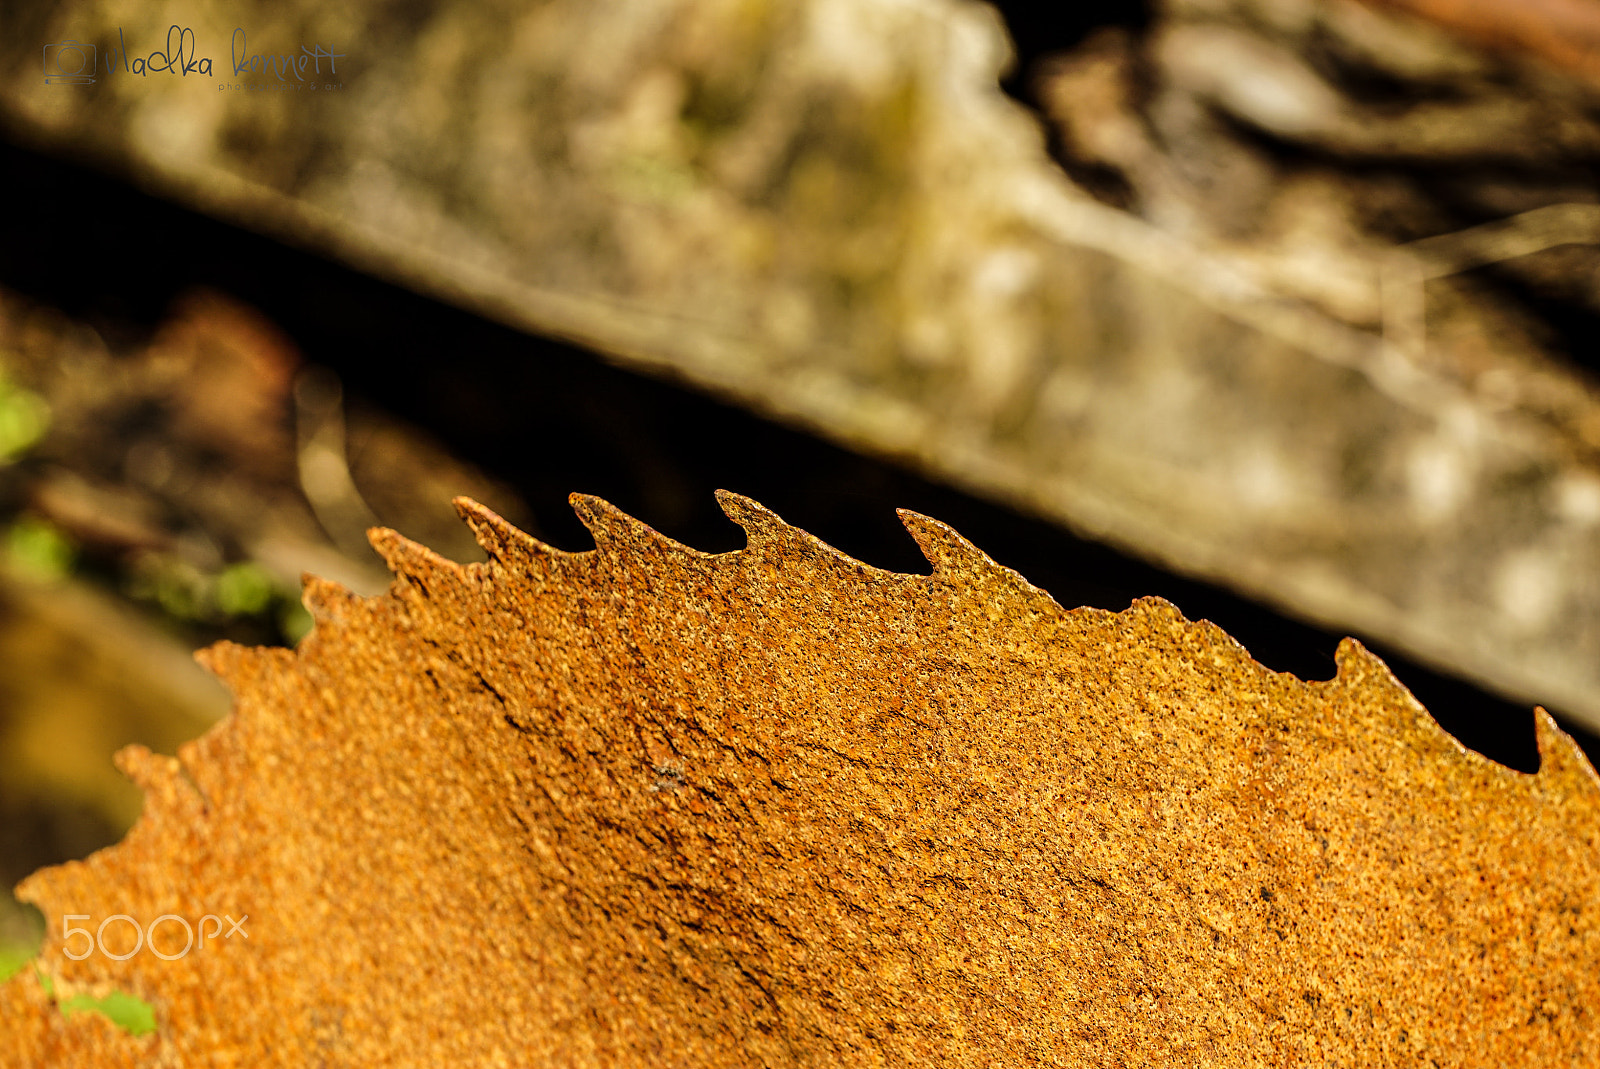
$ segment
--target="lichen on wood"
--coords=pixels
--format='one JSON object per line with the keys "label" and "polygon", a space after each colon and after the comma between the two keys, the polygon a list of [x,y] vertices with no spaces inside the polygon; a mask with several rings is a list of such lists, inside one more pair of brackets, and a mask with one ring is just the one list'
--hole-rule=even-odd
{"label": "lichen on wood", "polygon": [[[898,575],[857,563],[745,498],[723,494],[724,510],[749,533],[746,549],[710,555],[679,545],[595,498],[573,498],[597,548],[571,554],[540,544],[467,499],[457,502],[490,560],[459,566],[388,530],[372,536],[396,576],[387,594],[361,599],[326,581],[306,581],[316,629],[295,651],[216,646],[203,656],[237,696],[233,716],[168,759],[131,747],[120,763],[148,794],[145,813],[122,844],[23,883],[51,925],[40,967],[64,991],[124,989],[154,1006],[159,1031],[136,1039],[93,1019],[59,1017],[28,970],[0,989],[7,1032],[0,1065],[682,1066],[915,1065],[1578,1065],[1600,1056],[1600,782],[1579,749],[1540,711],[1540,772],[1523,775],[1462,748],[1358,642],[1345,640],[1334,679],[1308,682],[1264,668],[1218,628],[1150,598],[1121,613],[1065,608],[937,521],[903,512],[932,574]],[[249,916],[248,935],[175,956],[67,957],[62,920],[204,915]]]}

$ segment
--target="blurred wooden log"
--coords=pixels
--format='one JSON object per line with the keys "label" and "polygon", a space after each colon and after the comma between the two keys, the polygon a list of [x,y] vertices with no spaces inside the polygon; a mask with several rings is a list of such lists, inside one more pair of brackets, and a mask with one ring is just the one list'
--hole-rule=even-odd
{"label": "blurred wooden log", "polygon": [[1600,85],[1600,4],[1590,0],[1364,0],[1378,8],[1405,11],[1494,48],[1533,56]]}
{"label": "blurred wooden log", "polygon": [[[1291,232],[1273,257],[1099,205],[1048,161],[1039,124],[996,87],[1009,53],[993,11],[966,3],[793,0],[757,7],[718,0],[660,0],[628,6],[494,2],[439,8],[399,21],[387,6],[250,5],[214,17],[166,0],[132,17],[110,0],[55,0],[36,9],[31,33],[0,44],[16,73],[0,91],[0,118],[11,136],[52,151],[82,154],[193,207],[286,239],[528,330],[575,338],[638,370],[670,375],[1193,573],[1225,582],[1293,613],[1383,639],[1501,691],[1600,721],[1600,395],[1479,291],[1442,283],[1429,291],[1429,362],[1383,338],[1380,281],[1391,248],[1369,244],[1330,258]],[[44,84],[35,65],[41,44],[122,25],[138,49],[176,22],[193,28],[198,50],[223,65],[234,28],[246,24],[251,51],[290,52],[322,42],[344,53],[338,86],[256,92],[257,74],[132,78],[115,69],[92,87]],[[1530,84],[1464,127],[1511,131],[1560,93]],[[1216,189],[1273,188],[1259,152],[1202,179]],[[1593,125],[1569,122],[1569,108],[1547,124],[1579,139],[1549,151],[1579,152]],[[1391,155],[1418,143],[1408,127],[1382,128]],[[1211,107],[1192,92],[1175,107]]]}

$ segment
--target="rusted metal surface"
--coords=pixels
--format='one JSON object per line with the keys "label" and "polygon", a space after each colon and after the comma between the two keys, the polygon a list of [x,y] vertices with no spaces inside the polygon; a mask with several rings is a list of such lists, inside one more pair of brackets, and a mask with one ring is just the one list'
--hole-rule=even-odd
{"label": "rusted metal surface", "polygon": [[[1540,771],[1509,771],[1455,743],[1374,656],[1347,641],[1334,679],[1308,682],[1266,670],[1213,626],[1148,598],[1121,613],[1066,609],[935,520],[903,515],[931,564],[931,575],[880,572],[841,555],[747,499],[724,495],[724,510],[744,527],[746,549],[710,556],[672,542],[595,498],[573,498],[598,548],[557,551],[464,499],[459,507],[490,557],[460,566],[384,530],[372,539],[397,578],[386,595],[362,598],[313,580],[306,594],[318,622],[298,651],[214,647],[204,657],[236,693],[236,712],[174,759],[126,750],[121,763],[147,790],[146,812],[122,845],[31,878],[21,889],[46,912],[51,931],[42,966],[62,991],[116,987],[156,1007],[159,1032],[141,1040],[60,1018],[28,973],[0,988],[8,1066],[1591,1065],[1600,1056],[1600,780],[1572,741],[1539,714]],[[164,917],[248,916],[248,935],[182,953],[182,929],[168,920],[147,948],[127,956],[131,927]],[[81,961],[86,936],[62,941],[63,922],[95,929],[107,917],[124,916]]]}

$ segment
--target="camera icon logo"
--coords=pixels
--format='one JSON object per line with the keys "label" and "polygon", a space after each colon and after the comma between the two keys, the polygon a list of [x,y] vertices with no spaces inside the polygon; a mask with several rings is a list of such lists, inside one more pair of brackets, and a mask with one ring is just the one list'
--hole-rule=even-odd
{"label": "camera icon logo", "polygon": [[94,84],[98,60],[96,47],[92,44],[74,41],[66,41],[45,45],[43,49],[43,69],[46,84]]}

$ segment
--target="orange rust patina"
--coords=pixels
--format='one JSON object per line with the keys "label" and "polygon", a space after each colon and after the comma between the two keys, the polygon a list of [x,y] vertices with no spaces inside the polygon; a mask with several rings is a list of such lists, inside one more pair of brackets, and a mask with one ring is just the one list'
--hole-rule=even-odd
{"label": "orange rust patina", "polygon": [[[147,812],[122,844],[23,883],[53,931],[40,965],[62,991],[128,990],[155,1006],[159,1032],[133,1039],[89,1014],[62,1019],[28,970],[0,989],[4,1066],[1383,1066],[1600,1065],[1600,782],[1576,746],[1539,712],[1540,772],[1515,773],[1457,745],[1372,654],[1347,639],[1334,680],[1310,683],[1265,669],[1220,630],[1150,598],[1121,613],[1064,608],[933,519],[903,514],[932,564],[931,576],[892,574],[856,563],[744,498],[724,494],[723,507],[750,535],[747,549],[710,556],[674,543],[595,498],[574,498],[598,548],[572,554],[541,545],[469,500],[458,504],[492,559],[460,567],[386,530],[372,538],[398,577],[387,594],[362,600],[325,581],[307,581],[317,628],[296,652],[217,646],[203,656],[237,694],[234,716],[169,759],[131,748],[121,764],[148,792]],[[149,947],[120,961],[59,938],[66,914],[90,928],[119,913],[146,926],[158,916],[248,915],[248,938],[220,938],[178,957],[182,928],[167,920]],[[133,930],[118,920],[104,936],[122,954]]]}

